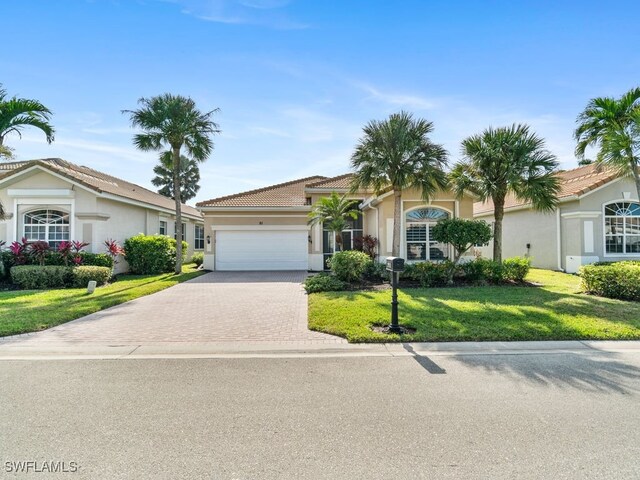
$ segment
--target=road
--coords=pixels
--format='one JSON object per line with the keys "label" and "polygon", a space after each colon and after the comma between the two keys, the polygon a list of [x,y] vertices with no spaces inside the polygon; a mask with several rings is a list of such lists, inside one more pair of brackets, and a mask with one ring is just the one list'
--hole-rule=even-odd
{"label": "road", "polygon": [[[0,478],[185,479],[343,479],[422,478],[429,479],[602,478],[625,479],[640,478],[640,352],[590,352],[572,353],[453,355],[418,357],[164,359],[0,361]],[[20,461],[32,461],[40,470],[45,462],[76,462],[77,472],[54,474],[8,472]]]}

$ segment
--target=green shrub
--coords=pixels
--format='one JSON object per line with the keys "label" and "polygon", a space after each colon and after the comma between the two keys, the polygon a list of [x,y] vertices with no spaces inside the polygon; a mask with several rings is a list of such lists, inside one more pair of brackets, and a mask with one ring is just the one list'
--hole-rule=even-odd
{"label": "green shrub", "polygon": [[86,252],[82,252],[79,256],[83,259],[81,265],[85,266],[89,266],[106,267],[112,269],[114,264],[113,263],[113,258],[109,255],[105,253],[98,253],[98,254]]}
{"label": "green shrub", "polygon": [[[162,235],[150,235],[139,234],[125,240],[124,247],[126,254],[126,259],[129,265],[131,272],[137,274],[156,274],[160,273],[171,272],[175,269],[176,259],[176,241],[172,238]],[[183,259],[186,257],[187,243],[183,241]]]}
{"label": "green shrub", "polygon": [[329,291],[340,291],[345,289],[346,283],[340,280],[333,275],[325,273],[320,273],[306,278],[303,285],[307,293],[313,293]]}
{"label": "green shrub", "polygon": [[73,268],[72,275],[73,279],[72,283],[74,287],[83,288],[87,287],[89,281],[96,281],[98,286],[106,284],[110,279],[112,274],[112,270],[110,267],[94,266],[78,266]]}
{"label": "green shrub", "polygon": [[445,261],[440,263],[428,262],[423,262],[415,264],[416,273],[415,274],[415,279],[419,281],[422,287],[432,287],[443,286],[448,283],[449,273],[450,270],[453,266],[451,261]]}
{"label": "green shrub", "polygon": [[606,265],[589,265],[581,267],[579,274],[581,276],[583,289],[587,292],[601,296],[611,298],[640,301],[640,263],[629,261],[625,261]]}
{"label": "green shrub", "polygon": [[10,251],[0,251],[0,282],[10,279],[10,270],[13,265],[14,267],[13,256]]}
{"label": "green shrub", "polygon": [[[409,263],[405,262],[404,269],[399,275],[400,280],[408,280],[419,281],[419,273],[417,267],[418,264],[414,263]],[[391,278],[389,272],[387,272],[387,278]],[[385,270],[386,272],[386,264],[384,264]]]}
{"label": "green shrub", "polygon": [[384,280],[389,280],[389,273],[386,269],[386,263],[382,263],[375,261],[371,261],[373,262],[368,263],[363,274],[363,277],[369,280],[375,281]]}
{"label": "green shrub", "polygon": [[522,257],[511,257],[513,258],[504,259],[502,263],[502,280],[506,281],[523,282],[531,267],[531,262],[530,258]]}
{"label": "green shrub", "polygon": [[72,267],[56,266],[22,265],[12,267],[10,271],[12,282],[23,289],[36,289],[63,288],[72,284]]}
{"label": "green shrub", "polygon": [[452,245],[455,251],[455,257],[456,263],[461,256],[474,245],[487,243],[492,237],[492,233],[491,228],[488,223],[482,220],[472,220],[456,218],[440,220],[434,225],[430,232],[430,237],[439,242]]}
{"label": "green shrub", "polygon": [[197,253],[194,253],[191,259],[191,262],[195,264],[198,268],[199,267],[203,264],[204,260],[204,253],[200,252],[195,252]]}
{"label": "green shrub", "polygon": [[352,250],[337,252],[329,259],[328,263],[331,269],[338,279],[349,283],[361,280],[365,272],[370,268],[369,264],[373,262],[369,256],[363,252]]}

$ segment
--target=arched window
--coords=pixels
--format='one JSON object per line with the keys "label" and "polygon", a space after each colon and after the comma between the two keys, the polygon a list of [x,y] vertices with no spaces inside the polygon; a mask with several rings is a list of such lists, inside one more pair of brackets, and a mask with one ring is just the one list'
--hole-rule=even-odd
{"label": "arched window", "polygon": [[640,254],[640,203],[623,201],[621,202],[616,202],[605,205],[604,214],[605,250],[607,254]]}
{"label": "arched window", "polygon": [[412,210],[406,213],[405,219],[406,229],[406,249],[408,261],[424,261],[429,260],[433,261],[444,260],[449,257],[449,250],[448,245],[437,242],[431,239],[431,234],[433,226],[440,220],[449,218],[449,214],[444,210],[432,207]]}
{"label": "arched window", "polygon": [[23,232],[28,241],[47,241],[52,248],[56,248],[60,242],[70,240],[70,231],[69,214],[61,211],[45,209],[41,209],[25,213],[24,218]]}

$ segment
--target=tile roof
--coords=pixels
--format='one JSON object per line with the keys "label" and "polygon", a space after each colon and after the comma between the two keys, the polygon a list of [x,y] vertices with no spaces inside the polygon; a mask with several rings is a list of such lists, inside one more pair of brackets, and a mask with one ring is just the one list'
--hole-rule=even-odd
{"label": "tile roof", "polygon": [[305,187],[309,184],[327,179],[322,176],[312,176],[275,185],[203,201],[197,204],[198,207],[290,207],[303,206],[307,205]]}
{"label": "tile roof", "polygon": [[[38,165],[79,183],[99,193],[104,192],[164,209],[175,210],[175,204],[173,200],[143,187],[113,176],[57,158],[48,158],[27,161],[4,163],[0,162],[0,179],[33,166]],[[188,215],[201,218],[201,213],[193,207],[183,204],[182,211]]]}
{"label": "tile roof", "polygon": [[[598,168],[595,164],[591,164],[570,170],[559,172],[557,174],[560,180],[560,191],[558,196],[560,200],[575,196],[580,196],[609,182],[619,176],[614,172],[605,168]],[[484,202],[478,202],[474,204],[474,215],[484,214],[493,212],[494,207],[492,200]],[[505,209],[528,205],[530,203],[517,198],[510,193],[505,200]]]}
{"label": "tile roof", "polygon": [[353,177],[353,173],[349,173],[341,175],[322,180],[318,182],[309,183],[306,188],[319,189],[349,189],[351,186],[351,182]]}

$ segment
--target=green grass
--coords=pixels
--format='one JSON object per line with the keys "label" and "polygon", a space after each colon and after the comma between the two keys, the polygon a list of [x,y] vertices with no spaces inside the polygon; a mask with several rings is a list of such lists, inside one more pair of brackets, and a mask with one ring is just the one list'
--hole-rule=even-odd
{"label": "green grass", "polygon": [[152,275],[121,275],[117,281],[104,287],[97,288],[93,294],[87,294],[85,289],[60,289],[41,291],[33,290],[0,292],[0,337],[10,335],[43,330],[98,311],[142,296],[151,294],[196,277],[204,272],[196,270],[193,264],[183,266],[183,273],[179,275],[170,274]]}
{"label": "green grass", "polygon": [[399,293],[399,315],[401,325],[414,328],[416,334],[394,335],[373,332],[371,326],[389,325],[391,291],[330,292],[309,295],[309,328],[343,337],[352,342],[426,341],[493,341],[601,339],[640,339],[640,303],[609,299],[581,294],[579,277],[545,270],[532,269],[526,280],[543,285],[538,287],[494,286],[458,288],[402,289]]}

